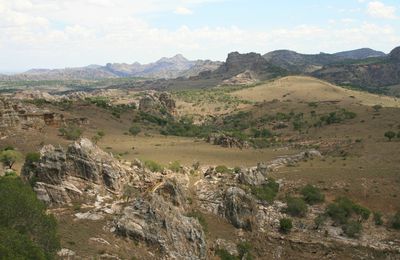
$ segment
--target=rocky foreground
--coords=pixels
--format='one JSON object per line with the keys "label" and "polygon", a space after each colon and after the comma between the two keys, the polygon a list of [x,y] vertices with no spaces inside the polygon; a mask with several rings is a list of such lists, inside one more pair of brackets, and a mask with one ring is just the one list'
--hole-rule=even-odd
{"label": "rocky foreground", "polygon": [[[138,160],[131,162],[122,162],[100,149],[87,139],[81,139],[65,149],[46,144],[40,151],[40,160],[36,162],[26,162],[22,170],[22,176],[32,184],[39,199],[43,201],[57,214],[65,214],[59,209],[68,208],[77,203],[84,205],[85,210],[74,214],[74,218],[94,221],[105,218],[111,219],[103,229],[113,235],[142,243],[148,250],[147,258],[162,259],[211,259],[219,248],[238,256],[236,244],[242,241],[251,241],[263,247],[255,257],[265,259],[289,259],[288,251],[295,249],[311,258],[339,258],[348,247],[351,258],[364,259],[383,255],[389,259],[396,259],[400,253],[400,241],[390,240],[390,232],[383,228],[374,227],[372,223],[367,223],[363,234],[358,240],[344,237],[340,227],[336,227],[329,221],[321,228],[315,229],[314,218],[324,210],[319,206],[311,206],[305,218],[294,219],[294,227],[291,233],[286,235],[279,232],[279,220],[287,215],[284,210],[286,203],[279,201],[269,203],[255,199],[250,191],[251,187],[267,183],[269,173],[277,169],[301,161],[322,156],[317,150],[306,151],[292,156],[285,156],[249,169],[242,169],[229,173],[220,173],[213,166],[202,169],[181,167],[177,172],[166,170],[159,172],[152,172]],[[203,224],[192,212],[204,212],[212,218],[221,219],[234,229],[234,237],[218,237],[211,235],[214,230],[206,230]],[[66,258],[73,256],[79,259],[79,253],[65,248],[58,254]],[[280,180],[281,188],[289,185]],[[108,258],[118,259],[116,255]]]}

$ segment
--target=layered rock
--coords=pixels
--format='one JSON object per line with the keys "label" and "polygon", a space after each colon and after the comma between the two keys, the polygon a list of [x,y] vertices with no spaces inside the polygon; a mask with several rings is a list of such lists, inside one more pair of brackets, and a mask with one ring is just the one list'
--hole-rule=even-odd
{"label": "layered rock", "polygon": [[185,212],[183,207],[185,199],[181,188],[175,181],[166,181],[152,193],[145,197],[135,199],[131,204],[124,209],[121,216],[116,221],[116,230],[118,234],[134,239],[143,241],[150,245],[158,248],[162,254],[168,256],[168,259],[206,259],[206,243],[204,233],[200,224],[195,218],[185,216]]}
{"label": "layered rock", "polygon": [[85,190],[92,185],[100,192],[107,192],[113,194],[121,194],[124,184],[133,180],[139,180],[138,172],[129,167],[122,165],[110,155],[101,150],[87,139],[83,139],[70,145],[66,151],[62,148],[49,145],[43,147],[40,152],[40,160],[37,162],[25,164],[22,171],[22,175],[31,182],[35,182],[34,188],[38,194],[39,198],[49,204],[67,204],[78,199],[84,199],[84,197],[89,195]]}
{"label": "layered rock", "polygon": [[0,128],[3,132],[16,130],[19,129],[41,129],[46,126],[59,126],[64,123],[64,116],[60,114],[55,113],[48,110],[39,108],[32,104],[27,104],[12,100],[8,99],[0,99]]}
{"label": "layered rock", "polygon": [[245,72],[237,74],[237,75],[229,79],[223,81],[222,84],[225,85],[250,85],[258,82],[258,80],[252,71],[246,70]]}

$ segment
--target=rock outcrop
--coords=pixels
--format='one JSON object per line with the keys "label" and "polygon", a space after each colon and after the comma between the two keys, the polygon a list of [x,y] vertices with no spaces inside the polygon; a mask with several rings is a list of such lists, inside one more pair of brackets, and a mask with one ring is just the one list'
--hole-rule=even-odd
{"label": "rock outcrop", "polygon": [[175,115],[176,113],[176,106],[175,101],[171,96],[170,94],[165,92],[161,93],[155,92],[149,92],[140,100],[139,105],[139,110],[143,112],[151,114],[156,115],[164,116],[168,114],[171,115]]}
{"label": "rock outcrop", "polygon": [[64,121],[64,117],[60,114],[54,113],[48,110],[39,108],[32,104],[27,104],[12,100],[6,99],[0,99],[0,129],[4,132],[9,130],[24,129],[41,129],[48,125],[57,126],[61,125]]}
{"label": "rock outcrop", "polygon": [[258,82],[258,80],[252,71],[246,70],[245,72],[238,74],[235,76],[222,82],[223,85],[249,85],[254,84]]}
{"label": "rock outcrop", "polygon": [[133,180],[139,180],[138,173],[131,168],[120,164],[117,160],[94,145],[87,139],[82,139],[68,147],[67,151],[60,147],[55,147],[51,145],[44,146],[40,152],[40,160],[37,162],[25,164],[22,170],[22,175],[28,180],[35,183],[34,188],[37,193],[39,198],[48,204],[68,204],[77,199],[81,200],[90,195],[87,187],[92,186],[99,192],[114,194],[121,194],[124,184]]}
{"label": "rock outcrop", "polygon": [[152,193],[145,197],[136,199],[128,206],[123,210],[121,217],[116,220],[116,232],[121,235],[146,242],[149,245],[157,247],[163,255],[167,255],[169,259],[206,259],[206,243],[203,230],[197,219],[191,217],[185,216],[183,205],[184,198],[182,193],[182,189],[179,185],[172,181],[167,181]]}
{"label": "rock outcrop", "polygon": [[227,134],[221,133],[217,133],[219,134],[212,134],[207,137],[206,141],[211,144],[218,145],[228,148],[238,148],[242,149],[251,147],[247,141],[241,140],[233,136],[231,136]]}
{"label": "rock outcrop", "polygon": [[256,211],[256,205],[255,201],[251,195],[249,195],[243,190],[237,187],[231,187],[226,190],[224,197],[224,202],[220,210],[220,214],[226,218],[230,223],[237,228],[242,228],[248,230],[252,229],[253,222],[253,218]]}

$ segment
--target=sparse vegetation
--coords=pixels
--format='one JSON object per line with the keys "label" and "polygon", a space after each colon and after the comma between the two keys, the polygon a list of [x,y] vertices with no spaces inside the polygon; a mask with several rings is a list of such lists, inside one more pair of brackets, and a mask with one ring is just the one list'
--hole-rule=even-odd
{"label": "sparse vegetation", "polygon": [[234,172],[226,166],[224,165],[219,165],[215,167],[215,171],[218,173],[226,174],[230,174]]}
{"label": "sparse vegetation", "polygon": [[391,222],[391,227],[395,229],[400,230],[400,211],[399,211],[392,217]]}
{"label": "sparse vegetation", "polygon": [[179,161],[175,161],[171,163],[170,163],[168,167],[171,171],[178,172],[182,171],[181,170],[181,166],[182,167]]}
{"label": "sparse vegetation", "polygon": [[204,232],[208,232],[208,225],[206,220],[204,216],[200,211],[195,210],[190,212],[187,215],[187,217],[191,217],[197,219],[202,227]]}
{"label": "sparse vegetation", "polygon": [[237,249],[239,254],[239,259],[252,260],[253,258],[252,253],[251,255],[252,245],[251,246],[250,242],[244,241],[246,242],[242,242],[237,245]]}
{"label": "sparse vegetation", "polygon": [[266,201],[272,203],[275,198],[279,190],[279,185],[274,179],[270,178],[266,184],[260,186],[256,186],[252,187],[252,193],[257,199]]}
{"label": "sparse vegetation", "polygon": [[129,129],[129,133],[134,136],[138,135],[141,131],[141,130],[140,126],[136,125],[132,125]]}
{"label": "sparse vegetation", "polygon": [[352,220],[342,226],[343,232],[349,237],[353,238],[357,238],[361,235],[362,229],[362,225],[360,222]]}
{"label": "sparse vegetation", "polygon": [[377,226],[383,225],[382,214],[383,213],[378,212],[374,212],[373,215],[373,217],[375,225],[379,225]]}
{"label": "sparse vegetation", "polygon": [[151,171],[154,172],[162,172],[164,169],[164,167],[160,164],[152,160],[147,160],[144,162],[145,166],[146,167]]}
{"label": "sparse vegetation", "polygon": [[6,150],[0,151],[0,161],[4,166],[10,168],[8,169],[12,169],[13,165],[19,160],[23,157],[22,156],[20,152],[13,150],[10,149]]}
{"label": "sparse vegetation", "polygon": [[68,125],[70,126],[63,127],[59,129],[59,132],[61,136],[63,136],[68,140],[76,140],[80,138],[82,134],[82,130],[78,127],[73,125]]}

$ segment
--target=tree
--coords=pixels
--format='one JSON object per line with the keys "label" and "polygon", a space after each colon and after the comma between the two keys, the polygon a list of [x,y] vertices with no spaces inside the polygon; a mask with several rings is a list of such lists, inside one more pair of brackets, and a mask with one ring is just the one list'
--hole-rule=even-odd
{"label": "tree", "polygon": [[306,215],[307,211],[307,205],[304,200],[300,198],[290,197],[288,198],[287,199],[287,204],[286,213],[287,213],[292,216],[297,217],[303,217]]}
{"label": "tree", "polygon": [[392,131],[388,131],[386,132],[385,132],[384,136],[388,138],[390,142],[396,135],[396,133]]}
{"label": "tree", "polygon": [[9,168],[11,170],[16,161],[20,159],[22,156],[20,153],[14,150],[5,150],[1,152],[0,153],[0,160],[3,164],[4,166]]}
{"label": "tree", "polygon": [[323,202],[325,200],[325,196],[321,192],[319,189],[309,184],[308,183],[301,191],[301,193],[303,196],[304,201],[311,205]]}
{"label": "tree", "polygon": [[[8,176],[4,177],[0,177],[0,259],[54,259],[56,253],[60,247],[60,243],[57,231],[57,222],[53,215],[47,214],[45,205],[37,199],[37,196],[30,186],[26,184],[17,176]],[[1,256],[10,256],[4,258]]]}

